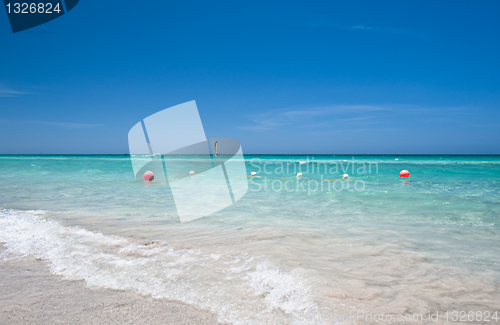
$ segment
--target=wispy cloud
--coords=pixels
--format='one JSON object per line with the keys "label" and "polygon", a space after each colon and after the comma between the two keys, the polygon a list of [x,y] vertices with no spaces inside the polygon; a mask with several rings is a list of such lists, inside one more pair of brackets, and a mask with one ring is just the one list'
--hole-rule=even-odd
{"label": "wispy cloud", "polygon": [[377,33],[384,33],[396,35],[406,35],[420,38],[424,38],[426,36],[414,30],[394,27],[380,26],[371,26],[362,24],[352,25],[340,25],[332,21],[321,19],[316,19],[318,20],[304,22],[305,25],[309,27],[328,27],[338,29],[353,31],[363,31]]}
{"label": "wispy cloud", "polygon": [[273,130],[290,126],[306,128],[327,128],[333,125],[354,125],[379,123],[384,122],[385,117],[392,117],[396,115],[417,116],[433,116],[435,117],[452,114],[456,115],[465,110],[462,108],[431,108],[406,105],[336,105],[330,106],[313,107],[302,109],[282,109],[270,111],[256,116],[252,119],[253,124],[244,126],[240,128],[257,132],[261,132]]}
{"label": "wispy cloud", "polygon": [[350,29],[357,30],[372,30],[373,28],[374,27],[362,26],[351,26]]}
{"label": "wispy cloud", "polygon": [[47,121],[33,120],[0,120],[0,124],[8,125],[10,124],[33,125],[44,125],[60,127],[71,128],[81,129],[84,128],[90,128],[103,126],[105,125],[99,124],[88,124],[84,123],[64,122]]}
{"label": "wispy cloud", "polygon": [[0,85],[0,97],[16,97],[22,95],[27,94],[27,92],[16,90],[11,89],[4,86]]}
{"label": "wispy cloud", "polygon": [[407,29],[399,28],[393,28],[381,26],[373,26],[359,25],[355,25],[353,26],[347,26],[341,27],[344,29],[355,31],[362,31],[377,32],[393,34],[406,35],[422,38],[424,37],[424,35],[416,31]]}
{"label": "wispy cloud", "polygon": [[327,124],[326,119],[330,121],[334,118],[347,122],[362,119],[367,119],[367,116],[344,117],[346,113],[355,113],[368,112],[387,111],[393,109],[386,106],[360,105],[337,105],[335,106],[327,106],[287,110],[285,109],[275,110],[258,115],[253,119],[252,118],[253,125],[243,126],[242,128],[254,131],[266,131],[289,125],[314,126],[318,119],[321,118],[320,124],[323,125]]}

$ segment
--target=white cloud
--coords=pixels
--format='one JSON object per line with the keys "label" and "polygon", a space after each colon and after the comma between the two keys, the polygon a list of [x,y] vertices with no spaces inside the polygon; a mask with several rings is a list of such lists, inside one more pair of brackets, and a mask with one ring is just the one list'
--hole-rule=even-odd
{"label": "white cloud", "polygon": [[14,90],[0,85],[0,97],[16,97],[22,95],[27,94],[26,92],[22,91]]}
{"label": "white cloud", "polygon": [[355,125],[374,123],[383,123],[386,117],[397,115],[401,115],[427,117],[438,117],[445,116],[450,120],[450,112],[456,116],[459,112],[464,112],[464,108],[431,108],[408,105],[334,105],[332,106],[324,106],[300,109],[294,109],[288,110],[284,109],[278,110],[274,110],[258,115],[252,119],[253,125],[242,126],[241,128],[258,132],[273,130],[290,126],[308,128],[315,128],[330,127],[333,125]]}
{"label": "white cloud", "polygon": [[88,128],[104,126],[100,124],[87,124],[83,123],[63,122],[46,121],[32,120],[0,120],[0,124],[20,124],[27,125],[32,124],[41,125],[45,125],[61,127],[72,128]]}
{"label": "white cloud", "polygon": [[425,35],[419,32],[412,30],[402,28],[398,28],[382,26],[371,26],[359,24],[360,25],[340,25],[334,22],[327,20],[321,19],[317,19],[313,21],[307,21],[303,23],[307,26],[316,28],[321,27],[326,27],[351,31],[365,31],[375,33],[384,33],[393,34],[406,35],[419,38],[425,38]]}
{"label": "white cloud", "polygon": [[387,33],[392,34],[407,35],[419,38],[424,38],[424,35],[418,32],[411,30],[400,28],[394,28],[379,26],[371,26],[359,25],[356,25],[348,27],[343,27],[343,29],[358,31],[371,31],[376,32]]}
{"label": "white cloud", "polygon": [[355,29],[356,31],[356,29],[363,30],[369,30],[373,29],[372,27],[362,26],[352,26],[351,29]]}

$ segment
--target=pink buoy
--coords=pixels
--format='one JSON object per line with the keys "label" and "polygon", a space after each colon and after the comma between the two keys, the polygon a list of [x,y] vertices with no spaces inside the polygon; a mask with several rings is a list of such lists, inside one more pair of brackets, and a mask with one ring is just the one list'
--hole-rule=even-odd
{"label": "pink buoy", "polygon": [[143,176],[145,181],[149,181],[150,182],[154,181],[154,173],[151,171],[146,171]]}
{"label": "pink buoy", "polygon": [[403,178],[409,178],[410,176],[410,172],[407,170],[402,170],[400,173],[400,177]]}

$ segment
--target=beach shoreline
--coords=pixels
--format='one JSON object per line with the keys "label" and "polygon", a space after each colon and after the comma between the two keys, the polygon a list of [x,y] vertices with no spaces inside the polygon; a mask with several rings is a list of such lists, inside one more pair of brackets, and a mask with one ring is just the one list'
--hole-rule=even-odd
{"label": "beach shoreline", "polygon": [[[498,289],[500,241],[498,235],[500,159],[485,157],[374,157],[352,157],[350,164],[378,163],[373,174],[349,173],[349,178],[362,177],[367,187],[362,191],[287,191],[276,186],[284,176],[280,167],[289,163],[299,164],[296,157],[261,157],[260,165],[246,159],[247,172],[261,170],[262,176],[254,179],[247,194],[232,206],[204,218],[180,224],[169,187],[145,187],[130,178],[130,160],[114,157],[47,158],[41,157],[0,159],[2,170],[2,208],[0,212],[0,242],[6,242],[4,252],[0,243],[1,301],[0,323],[85,323],[214,324],[218,321],[233,324],[333,324],[352,311],[359,311],[367,315],[419,316],[429,318],[429,313],[439,313],[443,322],[447,311],[498,315],[500,296]],[[315,167],[306,172],[304,182],[321,179],[333,180],[341,176],[327,168],[327,174],[317,174],[317,161],[333,167],[345,160],[334,157],[311,157]],[[401,180],[398,173],[403,169],[411,171],[412,178]]]}
{"label": "beach shoreline", "polygon": [[157,299],[128,290],[118,290],[87,287],[84,280],[66,280],[61,276],[50,273],[50,262],[32,257],[21,257],[0,262],[0,324],[7,324],[114,324],[170,324],[181,325],[194,324],[209,325],[218,324],[217,315],[184,303],[163,299]]}

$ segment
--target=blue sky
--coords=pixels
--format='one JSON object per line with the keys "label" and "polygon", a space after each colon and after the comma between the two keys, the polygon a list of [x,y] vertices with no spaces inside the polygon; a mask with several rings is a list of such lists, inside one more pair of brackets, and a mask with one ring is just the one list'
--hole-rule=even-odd
{"label": "blue sky", "polygon": [[159,110],[196,99],[207,137],[227,137],[239,140],[245,153],[453,153],[500,154],[500,1],[393,1],[317,1],[309,3],[304,1],[160,1],[141,4],[135,1],[108,2],[82,0],[71,12],[46,24],[15,34],[11,32],[5,11],[0,12],[0,153],[128,153],[127,133],[135,123]]}

